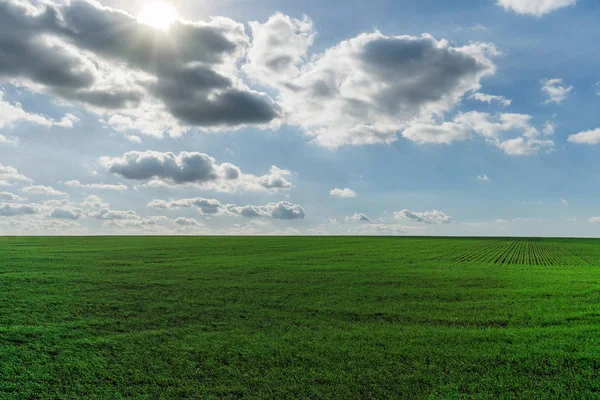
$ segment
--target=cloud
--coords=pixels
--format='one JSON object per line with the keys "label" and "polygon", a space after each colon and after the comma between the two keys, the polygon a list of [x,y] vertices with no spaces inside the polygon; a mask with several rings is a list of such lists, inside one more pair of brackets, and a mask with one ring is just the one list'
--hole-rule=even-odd
{"label": "cloud", "polygon": [[142,218],[134,211],[132,210],[123,211],[119,210],[113,210],[105,208],[98,211],[91,213],[90,216],[97,219],[104,220],[138,220]]}
{"label": "cloud", "polygon": [[126,135],[126,139],[130,142],[133,143],[140,144],[142,143],[142,139],[138,136],[134,135]]}
{"label": "cloud", "polygon": [[149,123],[159,125],[151,133],[159,136],[165,131],[177,136],[194,125],[204,129],[235,128],[250,124],[266,125],[279,117],[280,111],[268,95],[249,89],[239,77],[239,65],[249,46],[249,39],[242,24],[223,17],[212,18],[209,22],[176,21],[167,32],[159,31],[138,22],[135,17],[119,10],[104,7],[94,1],[76,0],[58,3],[10,0],[0,3],[0,53],[2,57],[0,76],[25,82],[31,88],[43,91],[70,101],[86,104],[92,109],[109,116],[128,120],[133,127],[140,128]]}
{"label": "cloud", "polygon": [[175,219],[172,221],[176,224],[184,226],[202,226],[202,224],[196,220],[191,218],[179,217]]}
{"label": "cloud", "polygon": [[105,209],[109,207],[109,204],[102,201],[103,200],[99,197],[94,195],[90,195],[80,203],[81,208],[82,207],[90,210],[94,210]]}
{"label": "cloud", "polygon": [[498,0],[497,4],[501,6],[506,10],[510,10],[518,14],[525,14],[540,17],[546,14],[564,7],[575,5],[578,0]]}
{"label": "cloud", "polygon": [[6,145],[13,146],[17,146],[20,142],[18,137],[7,137],[3,135],[0,134],[0,145]]}
{"label": "cloud", "polygon": [[483,175],[478,175],[477,178],[479,180],[485,181],[489,180],[488,176],[485,174],[481,174]]}
{"label": "cloud", "polygon": [[565,206],[569,206],[569,204],[567,200],[563,199],[561,199],[561,201]]}
{"label": "cloud", "polygon": [[600,128],[597,129],[579,132],[580,133],[570,135],[567,140],[572,143],[579,144],[595,145],[600,143]]}
{"label": "cloud", "polygon": [[24,198],[9,192],[1,191],[0,192],[0,200],[9,201],[22,201],[27,200]]}
{"label": "cloud", "polygon": [[549,121],[548,120],[544,126],[543,131],[544,135],[550,136],[555,134],[557,126],[555,123]]}
{"label": "cloud", "polygon": [[18,182],[31,182],[33,180],[19,173],[18,170],[13,167],[7,166],[0,163],[0,186],[9,186]]}
{"label": "cloud", "polygon": [[149,150],[144,152],[132,151],[116,158],[104,157],[100,159],[100,163],[108,168],[110,172],[131,180],[152,180],[146,184],[150,186],[173,185],[195,185],[203,188],[226,192],[231,192],[239,189],[248,190],[264,190],[275,191],[288,189],[294,186],[284,177],[291,174],[291,172],[274,166],[270,168],[270,174],[260,177],[249,174],[243,174],[240,168],[230,163],[217,163],[215,159],[206,154],[197,152],[181,152],[177,154],[169,152],[163,153]]}
{"label": "cloud", "polygon": [[219,201],[215,199],[207,199],[199,197],[193,198],[167,201],[161,200],[154,200],[148,203],[148,207],[171,210],[181,208],[189,208],[193,207],[197,208],[200,213],[208,215],[224,214],[237,215],[250,218],[257,217],[263,217],[277,219],[303,219],[305,216],[305,211],[302,206],[285,201],[256,206],[252,205],[240,206],[233,204],[223,204]]}
{"label": "cloud", "polygon": [[600,223],[600,217],[598,216],[593,216],[595,217],[591,217],[589,220],[590,223]]}
{"label": "cloud", "polygon": [[541,91],[548,97],[545,103],[552,103],[561,104],[568,96],[568,94],[575,88],[572,86],[567,86],[563,84],[563,80],[558,78],[552,79],[541,80],[542,86]]}
{"label": "cloud", "polygon": [[258,184],[267,189],[282,190],[289,189],[293,187],[292,183],[288,181],[285,177],[291,175],[291,171],[283,169],[278,168],[277,166],[273,165],[270,170],[270,174],[258,178]]}
{"label": "cloud", "polygon": [[336,188],[332,190],[331,189],[330,194],[331,196],[345,198],[352,198],[357,197],[356,192],[351,189],[347,188],[342,189]]}
{"label": "cloud", "polygon": [[372,222],[372,219],[362,213],[356,213],[354,214],[346,217],[346,221],[349,222]]}
{"label": "cloud", "polygon": [[[445,122],[441,124],[437,124],[416,122],[402,132],[402,136],[409,140],[419,143],[450,144],[456,141],[462,141],[472,137],[471,132],[484,138],[486,142],[499,148],[509,155],[536,155],[540,150],[545,149],[549,152],[554,149],[554,141],[539,139],[540,133],[532,124],[532,119],[531,115],[512,113],[500,113],[496,115],[474,111],[456,114],[452,122]],[[522,136],[507,138],[503,136],[508,133],[523,135]]]}
{"label": "cloud", "polygon": [[128,188],[125,184],[111,184],[97,183],[83,184],[77,180],[71,180],[63,183],[65,185],[71,187],[93,189],[123,191],[127,190]]}
{"label": "cloud", "polygon": [[69,208],[65,208],[57,207],[52,210],[49,215],[53,218],[62,219],[78,220],[83,214],[83,211],[79,209]]}
{"label": "cloud", "polygon": [[402,132],[402,136],[407,139],[422,144],[428,143],[439,144],[450,144],[453,142],[466,140],[470,138],[470,131],[466,126],[459,124],[449,122],[445,122],[439,125],[435,125],[426,123],[415,123],[413,124]]}
{"label": "cloud", "polygon": [[410,220],[421,223],[430,224],[444,224],[452,222],[453,218],[447,215],[442,212],[437,210],[422,212],[413,212],[409,210],[405,209],[398,212],[394,212],[395,219],[399,219]]}
{"label": "cloud", "polygon": [[[279,91],[277,99],[286,113],[288,122],[299,126],[319,144],[329,147],[394,142],[397,137],[397,132],[405,128],[416,118],[429,118],[442,115],[453,108],[467,92],[479,90],[481,78],[495,73],[495,66],[490,58],[497,53],[494,47],[488,44],[474,43],[461,47],[454,47],[444,40],[438,40],[426,34],[419,37],[409,36],[386,36],[378,32],[366,33],[344,41],[311,58],[308,62],[301,64],[311,30],[292,29],[288,20],[286,33],[294,38],[293,43],[301,43],[296,57],[286,57],[287,52],[278,53],[278,47],[269,55],[274,59],[288,59],[284,72],[275,79],[267,80],[264,65],[258,73],[253,63],[246,67],[247,73]],[[278,43],[279,39],[270,27],[272,20],[262,25],[254,23],[253,30],[261,33],[259,40],[253,40],[250,52],[261,54],[269,51],[267,44],[271,41]],[[262,35],[268,33],[268,41]]]}
{"label": "cloud", "polygon": [[[551,140],[539,140],[539,132],[531,123],[532,118],[530,115],[514,113],[501,113],[494,116],[486,113],[472,111],[465,113],[460,113],[454,119],[454,123],[463,125],[484,138],[489,143],[503,150],[506,154],[513,155],[533,155],[544,149],[551,152],[554,148],[554,142]],[[523,136],[506,139],[502,135],[513,132]]]}
{"label": "cloud", "polygon": [[315,35],[313,24],[309,17],[304,16],[302,20],[294,19],[280,13],[276,13],[263,24],[255,21],[249,23],[252,33],[252,45],[247,56],[247,62],[243,68],[247,74],[255,79],[268,85],[275,81],[284,83],[300,75],[300,67],[307,58],[309,49],[313,42]]}
{"label": "cloud", "polygon": [[203,214],[217,214],[223,211],[223,205],[217,199],[207,199],[199,197],[194,198],[168,201],[160,200],[154,200],[148,203],[148,207],[163,209],[168,209],[187,208],[196,207]]}
{"label": "cloud", "polygon": [[[57,126],[67,128],[72,128],[75,122],[79,121],[80,119],[71,114],[67,114],[58,121],[49,118],[39,114],[29,113],[23,109],[20,103],[16,103],[12,104],[3,100],[4,96],[4,92],[0,90],[0,128],[9,128],[18,122],[27,122],[47,127]],[[0,62],[0,71],[3,65]]]}
{"label": "cloud", "polygon": [[46,196],[50,196],[67,197],[68,195],[67,193],[57,190],[49,186],[39,185],[31,186],[21,189],[21,191],[31,194],[41,195]]}
{"label": "cloud", "polygon": [[300,219],[304,219],[305,215],[305,211],[302,206],[285,201],[283,201],[276,203],[272,203],[262,206],[237,206],[229,204],[224,207],[231,213],[251,218],[254,217],[265,217],[269,218],[287,220]]}
{"label": "cloud", "polygon": [[38,204],[20,204],[0,203],[0,217],[10,217],[26,215],[30,215],[37,214],[41,212],[41,206]]}
{"label": "cloud", "polygon": [[469,99],[473,99],[490,104],[494,102],[496,102],[503,106],[510,106],[512,102],[512,101],[503,96],[491,95],[478,92],[468,97]]}

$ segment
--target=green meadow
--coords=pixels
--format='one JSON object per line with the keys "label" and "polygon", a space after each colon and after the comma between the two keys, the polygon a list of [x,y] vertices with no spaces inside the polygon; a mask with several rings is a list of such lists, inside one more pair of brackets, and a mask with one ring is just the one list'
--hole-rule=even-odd
{"label": "green meadow", "polygon": [[600,241],[589,239],[302,237],[0,237],[0,399],[210,399],[251,398],[257,399],[518,398],[600,398]]}

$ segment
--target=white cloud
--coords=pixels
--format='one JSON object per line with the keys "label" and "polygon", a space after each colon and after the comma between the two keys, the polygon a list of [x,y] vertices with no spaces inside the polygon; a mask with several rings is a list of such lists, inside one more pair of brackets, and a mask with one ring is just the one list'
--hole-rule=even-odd
{"label": "white cloud", "polygon": [[444,224],[452,222],[453,218],[449,216],[438,210],[435,210],[423,212],[413,212],[409,210],[405,209],[398,212],[394,212],[395,219],[399,219],[410,220],[421,223],[430,224]]}
{"label": "white cloud", "polygon": [[555,134],[557,126],[555,123],[548,121],[547,121],[543,129],[544,136],[545,135],[550,136]]}
{"label": "white cloud", "polygon": [[18,182],[31,182],[33,180],[19,173],[18,170],[13,167],[7,166],[0,163],[0,186],[7,186],[12,185]]}
{"label": "white cloud", "polygon": [[[309,62],[300,66],[298,71],[286,72],[283,77],[265,83],[279,90],[278,100],[286,113],[288,122],[299,126],[319,144],[329,147],[394,142],[397,138],[397,132],[403,130],[416,118],[428,120],[434,116],[440,116],[452,109],[466,93],[480,89],[480,79],[495,73],[495,66],[490,58],[498,53],[493,46],[488,44],[474,43],[461,47],[453,47],[447,40],[438,40],[426,34],[419,37],[409,36],[386,36],[378,32],[366,33],[344,41],[311,58]],[[263,38],[252,43],[251,51],[265,52],[265,42]],[[303,32],[294,32],[298,42],[307,43]],[[253,29],[269,31],[267,24],[254,24]],[[291,65],[299,63],[303,57],[295,57]],[[273,35],[271,40],[276,43],[280,40]],[[277,58],[277,47],[271,56]],[[248,67],[247,72],[252,75],[254,70]],[[264,74],[255,77],[264,79]],[[282,53],[284,59],[291,60]]]}
{"label": "white cloud", "polygon": [[276,13],[263,24],[255,21],[249,23],[252,33],[252,45],[247,56],[247,62],[243,68],[249,76],[270,85],[274,81],[285,82],[296,77],[300,74],[300,65],[307,59],[309,47],[312,45],[315,35],[312,21],[306,15],[302,20],[294,19],[280,13]]}
{"label": "white cloud", "polygon": [[593,130],[583,131],[576,134],[573,134],[568,137],[568,141],[572,143],[579,144],[595,145],[600,143],[600,128],[598,128]]}
{"label": "white cloud", "polygon": [[[554,148],[554,142],[551,140],[542,140],[538,139],[540,133],[531,123],[532,118],[530,115],[513,113],[503,113],[493,116],[489,114],[480,112],[472,111],[473,112],[462,113],[455,117],[454,122],[465,126],[481,136],[489,143],[503,150],[506,154],[513,155],[533,155],[544,149],[551,152]],[[523,136],[504,139],[503,134],[513,132]]]}
{"label": "white cloud", "polygon": [[485,174],[481,174],[483,175],[478,175],[477,178],[479,180],[485,181],[489,180],[488,176]]}
{"label": "white cloud", "polygon": [[3,191],[0,191],[0,200],[9,201],[23,201],[27,199],[22,197],[21,197],[12,193]]}
{"label": "white cloud", "polygon": [[132,143],[140,144],[142,143],[142,139],[138,136],[134,135],[127,135],[125,136],[128,141]]}
{"label": "white cloud", "polygon": [[127,185],[121,184],[114,184],[94,183],[84,184],[77,180],[70,180],[63,183],[65,185],[71,187],[83,188],[92,189],[107,190],[124,191],[128,189]]}
{"label": "white cloud", "polygon": [[258,184],[266,189],[273,190],[283,190],[290,189],[293,187],[292,183],[288,181],[285,177],[290,175],[293,173],[291,171],[277,167],[276,165],[271,166],[269,174],[258,178]]}
{"label": "white cloud", "polygon": [[402,132],[402,136],[407,139],[417,143],[450,144],[453,142],[466,140],[470,138],[470,131],[466,126],[459,124],[448,122],[444,122],[443,124],[437,125],[425,123],[415,123],[413,124]]}
{"label": "white cloud", "polygon": [[565,206],[569,206],[569,204],[567,200],[563,199],[561,199],[561,201]]}
{"label": "white cloud", "polygon": [[27,187],[21,189],[21,191],[31,194],[50,196],[67,197],[68,195],[67,193],[57,190],[49,186],[40,185],[31,186]]}
{"label": "white cloud", "polygon": [[0,203],[0,217],[11,217],[25,215],[30,215],[37,214],[41,212],[41,206],[38,204],[18,204],[4,203]]}
{"label": "white cloud", "polygon": [[349,222],[372,222],[372,219],[370,218],[366,215],[362,213],[356,213],[354,214],[346,217],[346,221]]}
{"label": "white cloud", "polygon": [[[14,103],[12,104],[4,100],[4,92],[0,90],[0,128],[9,128],[18,122],[27,122],[48,127],[55,126],[67,128],[72,128],[75,122],[80,120],[72,114],[67,114],[58,121],[49,118],[43,115],[26,112],[19,103]],[[0,138],[0,143],[4,141]]]}
{"label": "white cloud", "polygon": [[598,216],[593,216],[595,217],[591,217],[589,220],[590,223],[600,223],[600,217]]}
{"label": "white cloud", "polygon": [[331,196],[345,198],[352,198],[357,197],[357,196],[356,192],[351,189],[347,188],[342,189],[336,188],[332,190],[331,189],[330,194]]}
{"label": "white cloud", "polygon": [[0,145],[4,145],[17,146],[19,143],[20,142],[18,137],[7,137],[3,135],[0,134]]}
{"label": "white cloud", "polygon": [[564,7],[575,5],[578,0],[498,0],[498,5],[502,6],[506,10],[511,10],[518,14],[525,14],[540,17],[543,15]]}
{"label": "white cloud", "polygon": [[563,80],[558,78],[552,79],[541,80],[542,86],[542,91],[547,97],[546,103],[553,103],[560,104],[565,101],[569,94],[574,88],[573,86],[567,86],[563,84]]}
{"label": "white cloud", "polygon": [[194,198],[167,201],[161,200],[154,200],[148,203],[148,207],[171,210],[181,208],[187,208],[196,207],[201,214],[210,215],[217,215],[222,214],[237,215],[250,218],[255,217],[263,217],[277,219],[303,219],[305,216],[305,211],[302,206],[285,201],[256,206],[252,205],[240,206],[233,204],[224,204],[215,199],[207,199],[198,197]]}
{"label": "white cloud", "polygon": [[503,96],[493,95],[477,92],[470,96],[469,95],[469,99],[473,99],[490,104],[494,102],[496,102],[503,106],[510,106],[512,102],[511,100]]}

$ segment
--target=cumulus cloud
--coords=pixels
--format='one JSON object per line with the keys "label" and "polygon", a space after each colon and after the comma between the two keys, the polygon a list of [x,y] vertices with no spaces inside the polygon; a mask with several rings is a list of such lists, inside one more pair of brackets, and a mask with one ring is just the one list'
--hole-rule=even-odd
{"label": "cumulus cloud", "polygon": [[[0,3],[0,36],[4,39],[0,45],[0,76],[27,82],[30,87],[48,92],[67,100],[87,104],[93,109],[106,113],[111,117],[128,119],[133,127],[139,128],[151,121],[173,134],[179,134],[192,125],[207,129],[225,127],[233,128],[250,124],[265,125],[279,117],[279,109],[268,95],[249,89],[239,77],[238,65],[249,47],[249,39],[243,25],[227,18],[217,17],[207,22],[175,21],[167,33],[137,22],[135,17],[124,12],[102,6],[97,2],[82,0],[59,2],[25,2],[17,0],[8,0]],[[160,122],[169,120],[166,125]]]}
{"label": "cumulus cloud", "polygon": [[22,201],[27,200],[24,198],[9,192],[1,191],[0,192],[0,200],[9,201]]}
{"label": "cumulus cloud", "polygon": [[90,216],[97,219],[104,220],[137,220],[142,218],[134,211],[132,210],[121,211],[123,210],[113,210],[106,208],[99,210],[91,213]]}
{"label": "cumulus cloud", "polygon": [[94,183],[84,184],[77,180],[71,180],[64,182],[64,185],[71,187],[91,189],[107,190],[124,191],[128,189],[127,185],[121,184],[114,184]]}
{"label": "cumulus cloud", "polygon": [[410,220],[421,223],[430,224],[444,224],[452,222],[453,218],[449,216],[438,210],[429,211],[423,212],[415,212],[405,209],[398,212],[393,212],[396,219]]}
{"label": "cumulus cloud", "polygon": [[33,194],[47,196],[68,197],[67,193],[57,190],[49,186],[41,185],[37,185],[33,186],[28,186],[20,190],[29,194]]}
{"label": "cumulus cloud", "polygon": [[298,76],[300,72],[299,66],[304,63],[308,55],[308,51],[313,42],[315,35],[312,21],[306,15],[302,20],[294,19],[280,13],[276,13],[263,24],[255,21],[249,23],[253,35],[252,45],[247,56],[247,62],[243,68],[249,76],[267,84],[272,84],[273,80],[280,82],[285,82]]}
{"label": "cumulus cloud", "polygon": [[595,217],[591,217],[589,220],[590,223],[600,223],[600,217],[598,216],[593,216]]}
{"label": "cumulus cloud", "polygon": [[506,10],[510,10],[518,14],[525,14],[540,17],[546,14],[564,7],[575,5],[578,0],[498,0],[497,4],[501,6]]}
{"label": "cumulus cloud", "polygon": [[270,174],[258,178],[258,184],[267,189],[282,190],[289,189],[293,187],[292,183],[288,181],[285,177],[291,175],[291,171],[283,169],[278,168],[277,166],[273,165],[270,170]]}
{"label": "cumulus cloud", "polygon": [[18,204],[4,203],[0,203],[0,217],[10,217],[26,215],[30,215],[37,214],[41,212],[41,206],[38,204]]}
{"label": "cumulus cloud", "polygon": [[297,219],[304,219],[305,215],[305,211],[302,206],[285,201],[283,201],[276,203],[270,203],[266,205],[256,206],[249,205],[247,206],[237,206],[230,204],[226,205],[226,209],[231,213],[251,218],[254,217],[264,217],[276,219],[290,220]]}
{"label": "cumulus cloud", "polygon": [[201,226],[202,224],[196,220],[191,218],[179,217],[175,219],[172,221],[176,224],[184,226]]}
{"label": "cumulus cloud", "polygon": [[83,210],[73,208],[65,207],[59,207],[52,209],[49,215],[53,218],[62,219],[78,220],[83,214]]}
{"label": "cumulus cloud", "polygon": [[558,78],[541,80],[542,86],[541,90],[547,97],[546,103],[552,103],[561,104],[567,98],[569,94],[574,88],[573,86],[567,86],[563,84],[563,80]]}
{"label": "cumulus cloud", "polygon": [[163,209],[167,209],[188,208],[195,207],[203,214],[217,214],[223,211],[224,208],[220,201],[213,199],[209,199],[198,197],[194,198],[175,200],[168,201],[160,200],[154,200],[148,203],[148,207]]}
{"label": "cumulus cloud", "polygon": [[422,144],[426,143],[441,144],[450,144],[456,141],[462,141],[470,138],[470,132],[469,128],[463,125],[450,122],[444,122],[443,124],[437,125],[426,123],[415,123],[413,124],[402,132],[402,136],[408,140]]}
{"label": "cumulus cloud", "polygon": [[285,201],[263,205],[251,205],[241,206],[233,204],[223,204],[219,201],[215,199],[207,199],[199,197],[195,198],[165,201],[163,200],[154,200],[148,203],[148,207],[163,209],[168,209],[189,208],[193,207],[197,208],[200,213],[209,215],[214,214],[224,214],[237,215],[250,218],[257,217],[263,217],[277,219],[285,219],[289,220],[296,219],[303,219],[305,216],[305,211],[302,206]]}
{"label": "cumulus cloud", "polygon": [[149,150],[144,152],[132,151],[116,158],[104,157],[100,159],[100,163],[107,167],[110,172],[131,180],[151,180],[148,184],[149,186],[194,184],[203,188],[229,192],[239,189],[248,190],[268,190],[273,191],[289,189],[293,185],[284,177],[291,174],[291,172],[274,166],[270,168],[270,174],[260,177],[242,173],[240,168],[230,163],[217,163],[215,159],[206,154],[197,152],[183,152],[176,154],[169,152],[163,153]]}
{"label": "cumulus cloud", "polygon": [[485,181],[489,180],[488,176],[485,174],[481,174],[483,175],[478,175],[477,178],[479,180]]}
{"label": "cumulus cloud", "polygon": [[503,106],[510,106],[512,102],[512,101],[503,96],[493,95],[477,92],[470,96],[469,95],[469,99],[473,99],[490,104],[494,102],[495,102]]}
{"label": "cumulus cloud", "polygon": [[15,183],[32,182],[32,179],[23,175],[19,173],[17,169],[0,163],[0,186],[9,186],[15,184]]}
{"label": "cumulus cloud", "polygon": [[427,34],[420,36],[387,36],[378,32],[366,33],[344,41],[301,64],[312,33],[312,28],[299,29],[292,27],[293,22],[278,19],[261,24],[255,23],[253,29],[261,34],[260,40],[254,40],[250,51],[260,54],[268,50],[268,41],[279,42],[276,31],[270,28],[274,24],[286,26],[286,37],[292,36],[297,56],[290,56],[288,46],[282,52],[277,46],[271,56],[277,60],[286,60],[284,71],[277,79],[266,81],[265,67],[257,68],[252,62],[245,67],[248,74],[279,90],[278,100],[287,114],[287,121],[299,126],[319,144],[330,147],[394,142],[398,131],[405,128],[416,118],[429,118],[440,115],[452,109],[467,92],[479,90],[481,78],[495,73],[495,65],[490,58],[497,53],[492,45],[476,43],[461,47],[454,47],[444,40],[438,40]]}
{"label": "cumulus cloud", "polygon": [[[456,141],[461,141],[472,137],[471,132],[484,138],[486,142],[499,148],[509,155],[533,155],[544,149],[548,151],[554,150],[554,141],[539,139],[540,133],[532,124],[532,119],[531,115],[512,113],[500,113],[496,115],[474,111],[456,114],[452,122],[445,122],[441,124],[423,123],[415,123],[402,132],[402,136],[409,140],[419,143],[450,144]],[[522,135],[517,137],[505,138],[504,135],[511,134]]]}
{"label": "cumulus cloud", "polygon": [[356,213],[354,214],[346,217],[346,221],[349,222],[372,222],[372,219],[370,218],[366,215],[362,213]]}
{"label": "cumulus cloud", "polygon": [[583,131],[576,134],[573,134],[568,137],[568,141],[572,143],[579,144],[595,145],[600,143],[600,128],[598,128],[593,130]]}
{"label": "cumulus cloud", "polygon": [[0,134],[0,145],[6,145],[13,146],[17,146],[20,142],[18,137],[7,137],[3,135]]}
{"label": "cumulus cloud", "polygon": [[[484,138],[489,143],[503,150],[506,154],[513,155],[533,155],[544,149],[551,152],[554,148],[554,142],[551,140],[543,140],[539,139],[540,132],[532,124],[532,118],[530,115],[513,113],[502,113],[495,115],[491,115],[486,113],[471,111],[473,112],[461,113],[454,118],[454,123],[463,125]],[[503,137],[504,134],[513,132],[522,136],[507,139]]]}
{"label": "cumulus cloud", "polygon": [[[57,126],[67,128],[72,128],[74,123],[80,120],[72,114],[67,114],[59,120],[54,120],[42,115],[28,112],[23,109],[20,103],[16,103],[12,104],[4,100],[4,92],[0,90],[0,128],[9,128],[18,122],[27,122],[47,127]],[[2,64],[0,62],[0,69],[2,68]]]}
{"label": "cumulus cloud", "polygon": [[342,189],[336,188],[330,191],[330,195],[336,197],[349,198],[353,198],[357,196],[355,191],[351,190],[353,189],[346,188]]}

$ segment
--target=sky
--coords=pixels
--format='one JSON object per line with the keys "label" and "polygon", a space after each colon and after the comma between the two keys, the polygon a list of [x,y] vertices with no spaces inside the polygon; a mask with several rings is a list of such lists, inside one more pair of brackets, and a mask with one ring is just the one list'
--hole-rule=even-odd
{"label": "sky", "polygon": [[593,0],[470,0],[447,2],[428,0],[319,1],[265,0],[176,0],[160,2],[141,0],[0,0],[0,234],[7,235],[424,235],[600,237],[600,123],[597,110],[600,103],[600,53],[595,51],[600,7]]}

